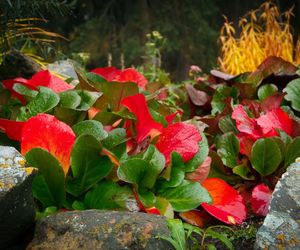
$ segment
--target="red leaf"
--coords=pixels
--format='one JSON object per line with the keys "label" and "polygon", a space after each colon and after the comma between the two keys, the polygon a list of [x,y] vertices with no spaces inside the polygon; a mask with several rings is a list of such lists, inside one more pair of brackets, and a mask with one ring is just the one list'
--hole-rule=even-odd
{"label": "red leaf", "polygon": [[158,134],[159,134],[162,129],[163,128],[161,124],[154,121],[149,112],[146,101],[145,96],[142,94],[135,94],[137,95],[130,96],[123,99],[122,98],[121,104],[123,105],[131,111],[136,116],[136,120],[135,124],[136,128],[136,139],[137,143],[139,143],[143,141],[146,137],[150,135],[152,137]]}
{"label": "red leaf", "polygon": [[119,82],[133,82],[143,89],[144,89],[148,82],[146,78],[140,73],[133,68],[127,68],[129,69],[122,70],[120,74],[116,75],[114,79],[112,80]]}
{"label": "red leaf", "polygon": [[100,109],[93,107],[91,107],[88,111],[88,119],[93,119],[96,115],[99,111],[100,113]]}
{"label": "red leaf", "polygon": [[246,155],[250,160],[252,147],[256,140],[254,139],[250,136],[246,134],[242,133],[241,133],[236,136],[238,137],[240,144],[240,153]]}
{"label": "red leaf", "polygon": [[204,211],[194,210],[189,210],[191,211],[183,212],[179,213],[179,215],[185,222],[198,227],[203,228],[205,223],[204,222],[206,217]]}
{"label": "red leaf", "polygon": [[106,67],[102,68],[96,68],[90,71],[101,76],[106,80],[109,82],[112,82],[115,78],[115,77],[121,73],[121,70],[117,69],[114,67]]}
{"label": "red leaf", "polygon": [[161,215],[160,211],[155,207],[150,207],[152,208],[145,208],[146,213],[151,214]]}
{"label": "red leaf", "polygon": [[198,143],[202,140],[201,136],[195,126],[189,124],[181,123],[175,123],[163,129],[162,133],[159,137],[157,142],[155,145],[160,152],[165,156],[167,164],[170,160],[170,156],[173,150],[174,151],[178,152],[183,158],[185,162],[193,158],[196,153],[198,152],[199,148]]}
{"label": "red leaf", "polygon": [[208,156],[198,168],[193,172],[186,175],[186,179],[196,182],[199,182],[200,184],[207,178],[209,173],[212,160],[212,158]]}
{"label": "red leaf", "polygon": [[177,110],[177,111],[169,115],[165,116],[166,122],[167,120],[168,125],[172,124],[176,116],[178,115],[182,116],[183,112],[181,110]]}
{"label": "red leaf", "polygon": [[233,118],[236,122],[237,129],[241,132],[248,134],[252,136],[257,139],[261,137],[262,136],[262,132],[255,119],[254,118],[250,118],[246,112],[244,110],[242,105],[238,105],[233,111],[232,116],[232,120]]}
{"label": "red leaf", "polygon": [[242,196],[233,188],[224,181],[220,179],[216,178],[210,178],[205,180],[201,185],[206,188],[210,194],[213,201],[212,205],[206,203],[202,203],[202,205],[205,210],[216,218],[228,224],[241,224],[245,220],[246,216],[246,208],[244,204]]}
{"label": "red leaf", "polygon": [[67,173],[70,165],[70,156],[73,145],[75,141],[75,135],[71,128],[66,124],[60,121],[51,115],[45,114],[40,114],[27,120],[23,126],[21,144],[21,153],[24,155],[33,148],[41,148],[51,153],[61,164],[65,173]]}
{"label": "red leaf", "polygon": [[72,85],[67,83],[58,77],[54,75],[51,74],[48,70],[44,70],[37,73],[28,81],[26,86],[30,85],[31,86],[37,88],[35,87],[42,86],[47,87],[51,89],[55,92],[58,93],[68,90],[72,89],[75,87]]}
{"label": "red leaf", "polygon": [[257,214],[262,216],[266,216],[268,212],[268,209],[269,205],[272,195],[272,191],[267,186],[263,184],[259,184],[253,189],[252,194],[251,201],[253,212]]}
{"label": "red leaf", "polygon": [[275,136],[279,133],[274,129],[280,129],[290,135],[292,134],[293,122],[293,121],[289,116],[288,114],[284,112],[281,108],[277,108],[272,110],[261,116],[257,119],[257,124],[261,127],[263,132],[265,136]]}
{"label": "red leaf", "polygon": [[[13,90],[13,87],[15,83],[19,83],[23,85],[27,85],[28,80],[23,78],[17,78],[13,79],[3,80],[2,82],[6,89],[7,88],[12,94],[12,96],[20,100],[21,103],[25,105],[26,103],[26,101],[24,97],[20,94]],[[30,87],[31,89],[33,88],[31,87]]]}
{"label": "red leaf", "polygon": [[21,141],[22,131],[23,126],[25,122],[21,122],[10,120],[4,119],[0,119],[0,130],[1,130],[6,133],[9,138],[13,140]]}

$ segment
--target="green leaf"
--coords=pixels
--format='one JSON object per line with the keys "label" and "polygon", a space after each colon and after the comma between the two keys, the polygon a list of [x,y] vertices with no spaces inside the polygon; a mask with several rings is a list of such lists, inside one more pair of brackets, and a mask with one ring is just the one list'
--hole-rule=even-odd
{"label": "green leaf", "polygon": [[174,212],[172,207],[169,201],[166,199],[162,197],[156,197],[156,201],[155,206],[160,212],[162,216],[163,215],[168,218],[174,218]]}
{"label": "green leaf", "polygon": [[150,191],[146,189],[141,188],[140,187],[137,191],[138,196],[142,204],[146,207],[151,207],[155,206],[156,198],[153,192]]}
{"label": "green leaf", "polygon": [[32,98],[36,97],[36,96],[38,93],[39,92],[31,89],[30,89],[23,85],[18,83],[15,83],[13,86],[13,90],[22,95],[27,96]]}
{"label": "green leaf", "polygon": [[234,168],[237,164],[238,156],[240,148],[240,146],[238,138],[231,132],[229,133],[224,134],[220,137],[219,141],[218,146],[217,144],[218,149],[217,151],[221,158],[223,163],[228,167]]}
{"label": "green leaf", "polygon": [[25,156],[26,160],[30,166],[34,167],[39,169],[39,175],[35,179],[33,183],[33,193],[36,198],[41,201],[44,207],[55,206],[59,208],[61,207],[65,200],[65,179],[64,172],[57,159],[49,153],[49,152],[39,148],[32,148]]}
{"label": "green leaf", "polygon": [[275,141],[270,138],[263,138],[259,139],[253,144],[251,154],[251,158],[250,160],[253,168],[263,176],[266,176],[272,174],[278,167],[282,159],[281,152],[279,147]]}
{"label": "green leaf", "polygon": [[112,164],[110,160],[107,156],[101,156],[100,154],[102,147],[100,143],[97,139],[90,135],[82,135],[76,139],[76,140],[71,153],[71,167],[74,178],[68,179],[67,186],[67,191],[75,196],[79,196],[105,177],[109,174],[112,169]]}
{"label": "green leaf", "polygon": [[294,162],[299,156],[300,158],[300,137],[297,137],[292,140],[292,141],[287,147],[285,158],[284,166],[287,167]]}
{"label": "green leaf", "polygon": [[61,107],[57,106],[54,110],[54,116],[61,121],[66,123],[71,126],[85,119],[86,115],[86,111],[83,111],[66,108]]}
{"label": "green leaf", "polygon": [[84,203],[87,208],[94,209],[112,209],[125,208],[125,204],[127,199],[132,195],[131,189],[127,186],[120,187],[117,183],[110,181],[105,180],[101,182],[95,186],[92,190],[87,193],[84,199]]}
{"label": "green leaf", "polygon": [[34,99],[27,104],[27,105],[20,108],[20,113],[17,118],[18,121],[25,121],[31,117],[35,116],[39,113],[45,113],[49,111],[54,108],[58,104],[60,100],[59,96],[50,89],[45,87],[39,87],[39,92]]}
{"label": "green leaf", "polygon": [[84,203],[80,201],[77,201],[77,200],[73,202],[72,207],[74,210],[85,210],[88,208],[86,208]]}
{"label": "green leaf", "polygon": [[104,147],[108,149],[112,149],[117,146],[123,143],[127,140],[126,137],[126,133],[125,129],[121,128],[116,128],[108,133],[108,137],[103,140],[102,142]]}
{"label": "green leaf", "polygon": [[129,96],[134,95],[139,93],[139,91],[138,87],[136,83],[126,82],[128,83],[110,82],[101,82],[103,83],[99,83],[95,84],[95,86],[99,91],[103,92],[103,94],[99,100],[98,100],[94,106],[104,111],[119,111],[121,108],[121,100],[126,97]]}
{"label": "green leaf", "polygon": [[173,151],[171,155],[171,165],[167,167],[165,171],[169,172],[171,173],[167,173],[170,175],[168,179],[167,177],[167,180],[163,180],[163,179],[158,182],[158,188],[161,189],[171,187],[175,187],[180,185],[183,181],[185,176],[184,167],[184,163],[182,158],[181,155],[174,151]]}
{"label": "green leaf", "polygon": [[93,120],[84,120],[86,121],[82,121],[74,125],[72,128],[76,135],[76,137],[80,137],[78,136],[85,134],[91,135],[97,139],[99,141],[100,141],[108,137],[108,133],[104,130],[103,126],[100,122]]}
{"label": "green leaf", "polygon": [[167,222],[168,227],[171,233],[171,238],[163,236],[164,237],[160,236],[161,238],[166,240],[170,242],[173,245],[176,250],[185,250],[187,249],[187,245],[184,227],[182,221],[179,219],[168,219]]}
{"label": "green leaf", "polygon": [[66,91],[59,93],[60,101],[60,106],[66,108],[72,109],[76,109],[80,104],[81,102],[81,98],[79,94],[75,91],[73,90],[69,90],[71,91]]}
{"label": "green leaf", "polygon": [[238,89],[234,87],[231,87],[222,85],[222,86],[217,87],[217,88],[211,102],[212,110],[211,112],[213,116],[214,115],[223,111],[226,105],[224,101],[228,98],[230,97],[234,99],[235,99],[238,97],[239,93]]}
{"label": "green leaf", "polygon": [[282,91],[288,93],[283,97],[287,100],[291,102],[291,104],[292,108],[298,111],[300,111],[300,79],[298,78],[288,83],[286,87]]}
{"label": "green leaf", "polygon": [[138,185],[139,187],[143,187],[151,189],[154,185],[158,176],[162,170],[161,166],[149,163],[151,162],[143,159],[133,158],[122,162],[119,168],[117,173],[119,178],[124,181],[130,183]]}
{"label": "green leaf", "polygon": [[255,178],[250,171],[247,166],[239,165],[237,166],[232,169],[233,173],[238,175],[244,179],[249,180],[254,180]]}
{"label": "green leaf", "polygon": [[78,105],[77,110],[82,110],[86,111],[87,110],[95,104],[98,99],[102,94],[102,93],[92,91],[84,90],[77,90],[77,92],[81,98],[81,102],[79,106]]}
{"label": "green leaf", "polygon": [[230,115],[226,115],[228,116],[224,116],[220,118],[218,125],[220,129],[223,133],[227,133],[232,132],[236,134],[238,133],[238,131],[236,127],[235,122],[232,120]]}
{"label": "green leaf", "polygon": [[209,228],[205,231],[205,232],[207,236],[207,237],[211,237],[219,240],[223,243],[225,244],[228,249],[232,250],[234,249],[233,245],[230,240],[231,239],[229,239],[223,234],[215,231]]}
{"label": "green leaf", "polygon": [[52,214],[57,213],[57,207],[53,206],[49,207],[45,207],[47,208],[43,211],[42,212],[36,211],[36,220],[42,219],[43,218],[47,216]]}
{"label": "green leaf", "polygon": [[192,159],[185,163],[185,171],[188,172],[193,172],[201,165],[208,155],[209,151],[209,147],[207,139],[203,132],[201,132],[201,135],[202,139],[199,143],[199,149],[197,153]]}
{"label": "green leaf", "polygon": [[110,125],[117,121],[117,120],[121,118],[120,117],[112,112],[104,111],[100,111],[102,112],[98,112],[93,118],[93,120],[96,120],[100,122],[104,125],[107,126],[105,125]]}
{"label": "green leaf", "polygon": [[274,95],[278,90],[277,86],[273,84],[265,84],[260,87],[259,86],[258,92],[257,94],[260,101],[263,101],[266,97]]}
{"label": "green leaf", "polygon": [[199,183],[187,181],[184,181],[181,185],[174,188],[169,188],[161,190],[158,190],[160,196],[167,199],[171,204],[174,210],[178,212],[187,211],[195,208],[199,206],[202,202],[211,203],[212,201],[210,196],[207,190],[200,185]]}

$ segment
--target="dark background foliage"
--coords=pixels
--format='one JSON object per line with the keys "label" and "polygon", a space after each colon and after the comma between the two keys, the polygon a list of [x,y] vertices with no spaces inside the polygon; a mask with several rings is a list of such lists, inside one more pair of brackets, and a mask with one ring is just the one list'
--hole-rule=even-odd
{"label": "dark background foliage", "polygon": [[[222,15],[227,16],[229,20],[237,23],[240,17],[248,11],[259,7],[265,1],[257,0],[246,1],[236,0],[227,1],[223,0],[170,0],[166,1],[156,0],[112,0],[108,1],[100,0],[67,0],[63,1],[55,0],[46,1],[32,0],[0,0],[1,20],[1,27],[3,32],[6,23],[14,18],[27,17],[40,17],[47,18],[49,22],[43,25],[48,29],[63,35],[70,41],[59,41],[55,47],[65,55],[69,57],[75,57],[77,53],[85,52],[89,54],[88,68],[106,66],[109,52],[112,56],[112,64],[119,68],[122,63],[121,55],[124,56],[124,66],[128,67],[143,64],[144,47],[147,33],[154,30],[158,31],[167,39],[162,51],[162,67],[169,72],[174,80],[178,81],[186,78],[189,66],[193,64],[199,65],[205,72],[216,66],[217,56],[219,52],[218,43],[219,31],[224,20]],[[300,31],[297,24],[300,24],[300,0],[277,0],[276,2],[282,12],[294,5],[295,16],[292,21],[296,38]]]}

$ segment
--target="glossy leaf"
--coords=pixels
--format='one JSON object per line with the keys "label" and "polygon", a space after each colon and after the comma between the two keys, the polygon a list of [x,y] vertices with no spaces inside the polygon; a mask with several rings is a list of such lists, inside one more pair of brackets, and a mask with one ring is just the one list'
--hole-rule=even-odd
{"label": "glossy leaf", "polygon": [[81,135],[87,134],[92,136],[98,140],[99,141],[100,141],[108,137],[108,133],[104,130],[103,126],[100,122],[93,120],[84,120],[86,121],[82,121],[74,125],[72,128],[76,135],[76,137],[79,137]]}
{"label": "glossy leaf", "polygon": [[30,166],[34,167],[39,169],[39,174],[33,183],[33,193],[35,197],[41,201],[44,207],[53,206],[61,207],[65,200],[65,188],[64,173],[62,168],[59,163],[51,154],[44,150],[39,148],[34,148],[25,154],[26,160]]}
{"label": "glossy leaf", "polygon": [[185,163],[185,171],[188,172],[192,172],[196,170],[204,161],[207,157],[209,152],[209,147],[207,139],[204,133],[202,131],[201,134],[201,138],[202,138],[198,145],[199,149],[195,156],[190,160]]}
{"label": "glossy leaf", "polygon": [[271,96],[275,94],[278,90],[277,86],[273,84],[264,84],[266,85],[262,85],[258,90],[258,93],[257,94],[260,101],[261,99],[261,101],[265,99],[269,96]]}
{"label": "glossy leaf", "polygon": [[85,90],[77,90],[77,92],[81,98],[81,102],[79,106],[77,108],[78,110],[82,110],[86,111],[92,107],[96,102],[102,94],[98,92]]}
{"label": "glossy leaf", "polygon": [[60,106],[66,108],[75,109],[79,106],[81,102],[81,98],[79,94],[75,91],[66,91],[59,94],[60,100]]}
{"label": "glossy leaf", "polygon": [[39,92],[34,99],[25,106],[21,107],[20,110],[20,114],[19,114],[17,119],[20,121],[25,121],[29,118],[34,116],[40,113],[45,113],[57,106],[60,100],[58,95],[51,90],[51,89],[43,87],[40,87]]}
{"label": "glossy leaf", "polygon": [[278,134],[276,130],[274,129],[280,129],[284,131],[286,133],[290,135],[292,134],[293,126],[293,121],[286,112],[284,112],[281,108],[277,108],[272,110],[261,116],[257,119],[257,124],[262,128],[262,132],[266,135],[276,135]]}
{"label": "glossy leaf", "polygon": [[218,125],[220,129],[223,133],[227,133],[232,132],[236,134],[238,133],[238,131],[235,124],[229,115],[225,116],[224,116],[220,118]]}
{"label": "glossy leaf", "polygon": [[181,155],[185,162],[189,161],[195,156],[199,149],[198,143],[201,141],[201,136],[195,126],[189,124],[183,123],[175,123],[163,129],[162,133],[159,137],[157,142],[155,145],[158,149],[165,157],[168,164],[172,151],[175,151]]}
{"label": "glossy leaf", "polygon": [[122,83],[116,82],[103,82],[96,85],[95,86],[96,88],[103,93],[103,94],[99,100],[95,103],[95,107],[104,111],[119,111],[121,108],[121,103],[124,98],[130,96],[138,94],[138,88],[136,84],[131,82]]}
{"label": "glossy leaf", "polygon": [[266,216],[269,210],[268,208],[271,200],[272,195],[272,191],[267,186],[263,184],[259,184],[253,189],[252,194],[251,201],[253,212],[257,214],[262,216]]}
{"label": "glossy leaf", "polygon": [[109,82],[113,81],[117,75],[119,75],[121,72],[121,70],[119,70],[114,67],[105,67],[101,68],[96,68],[90,71],[93,73],[97,74],[101,76],[106,80]]}
{"label": "glossy leaf", "polygon": [[225,165],[232,168],[236,166],[237,165],[238,155],[240,150],[240,146],[238,138],[231,132],[222,135],[219,140],[218,146],[218,150],[217,151],[221,158],[224,164]]}
{"label": "glossy leaf", "polygon": [[300,79],[298,78],[288,83],[288,85],[282,91],[288,93],[283,97],[287,100],[291,102],[291,104],[292,108],[298,111],[300,111]]}
{"label": "glossy leaf", "polygon": [[232,98],[234,99],[238,97],[239,93],[237,89],[238,88],[226,86],[219,86],[216,90],[214,95],[212,101],[211,100],[212,109],[211,113],[214,115],[218,113],[220,113],[225,109],[226,105],[224,101],[228,98]]}
{"label": "glossy leaf", "polygon": [[126,201],[132,193],[129,187],[126,186],[122,187],[117,184],[117,183],[110,181],[106,180],[108,181],[103,181],[98,184],[91,190],[87,193],[84,199],[84,204],[85,204],[87,208],[94,209],[114,209],[125,208],[125,205]]}
{"label": "glossy leaf", "polygon": [[112,164],[109,158],[105,156],[100,155],[101,149],[101,145],[99,141],[94,137],[88,134],[84,134],[77,138],[73,147],[71,155],[71,167],[73,175],[73,178],[69,179],[67,185],[67,191],[75,196],[79,196],[105,177],[109,174],[112,169]]}
{"label": "glossy leaf", "polygon": [[232,169],[233,173],[238,175],[244,179],[249,180],[255,180],[255,178],[252,174],[248,167],[243,165],[240,165],[236,166]]}
{"label": "glossy leaf", "polygon": [[36,116],[31,118],[24,124],[22,132],[21,149],[21,153],[24,155],[33,148],[41,148],[48,151],[50,153],[58,160],[63,168],[64,172],[67,173],[70,165],[70,158],[72,147],[75,141],[75,134],[69,126],[62,122],[58,120],[53,116],[46,114],[40,114]]}
{"label": "glossy leaf", "polygon": [[161,168],[155,165],[152,165],[146,160],[135,158],[131,159],[129,159],[121,163],[120,167],[118,169],[117,173],[119,178],[124,181],[130,183],[138,185],[140,187],[151,188],[153,187],[155,183],[157,178],[161,171]]}
{"label": "glossy leaf", "polygon": [[212,158],[208,156],[202,163],[195,171],[191,173],[187,173],[186,175],[186,179],[196,182],[199,182],[200,184],[208,177],[210,170],[211,166]]}
{"label": "glossy leaf", "polygon": [[262,175],[265,176],[272,174],[278,167],[282,159],[281,152],[279,147],[275,141],[270,138],[264,138],[257,140],[254,144],[252,148],[251,157],[251,163],[253,168]]}
{"label": "glossy leaf", "polygon": [[300,158],[300,137],[297,137],[293,139],[291,143],[288,144],[286,151],[285,159],[284,164],[285,167],[287,167],[294,162],[299,156]]}
{"label": "glossy leaf", "polygon": [[136,139],[137,143],[141,143],[146,137],[150,135],[150,136],[157,135],[162,129],[163,128],[161,124],[154,121],[149,112],[146,101],[145,96],[141,94],[137,94],[137,95],[127,97],[122,100],[122,105],[129,109],[136,117],[136,123],[135,121],[136,131]]}
{"label": "glossy leaf", "polygon": [[193,209],[197,207],[202,203],[205,202],[209,203],[211,202],[211,198],[209,194],[206,189],[202,187],[199,183],[187,181],[184,181],[181,185],[174,188],[169,188],[161,190],[159,190],[159,196],[160,196],[168,200],[171,204],[175,212],[176,211],[180,212],[187,211]]}
{"label": "glossy leaf", "polygon": [[21,141],[22,131],[23,125],[24,127],[24,122],[20,122],[6,119],[1,119],[0,117],[0,130],[4,132],[10,139],[14,140]]}
{"label": "glossy leaf", "polygon": [[112,80],[122,83],[132,82],[135,83],[144,90],[148,82],[146,78],[140,73],[133,68],[128,68],[121,71],[120,74],[116,75],[114,79]]}
{"label": "glossy leaf", "polygon": [[38,94],[38,91],[34,90],[31,89],[19,83],[15,83],[13,86],[13,90],[19,94],[23,96],[27,96],[33,98]]}
{"label": "glossy leaf", "polygon": [[216,178],[209,178],[202,183],[203,187],[206,188],[212,198],[212,204],[202,203],[202,205],[205,210],[216,218],[228,224],[241,224],[246,218],[246,208],[244,204],[243,199],[236,190],[229,185],[223,180]]}

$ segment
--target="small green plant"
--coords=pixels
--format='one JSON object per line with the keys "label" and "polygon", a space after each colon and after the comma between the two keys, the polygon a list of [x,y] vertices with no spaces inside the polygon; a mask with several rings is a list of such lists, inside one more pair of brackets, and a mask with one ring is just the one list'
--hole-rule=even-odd
{"label": "small green plant", "polygon": [[[229,227],[221,225],[211,226],[205,229],[200,228],[183,222],[179,219],[168,219],[167,222],[169,228],[171,232],[171,237],[159,236],[161,238],[170,242],[176,250],[199,249],[216,249],[215,245],[207,240],[210,238],[216,239],[225,245],[229,250],[234,249],[230,239],[226,236],[228,231],[234,231]],[[218,232],[222,230],[224,232]],[[198,236],[196,235],[200,236],[200,241]]]}

